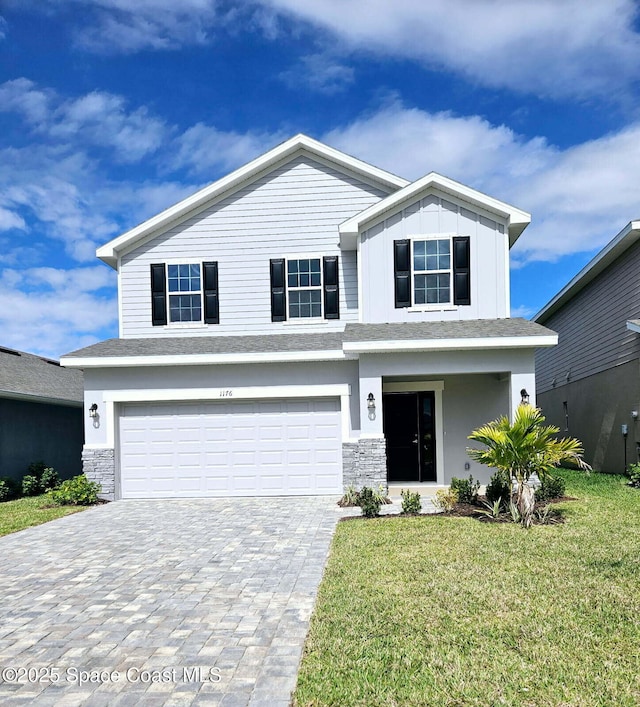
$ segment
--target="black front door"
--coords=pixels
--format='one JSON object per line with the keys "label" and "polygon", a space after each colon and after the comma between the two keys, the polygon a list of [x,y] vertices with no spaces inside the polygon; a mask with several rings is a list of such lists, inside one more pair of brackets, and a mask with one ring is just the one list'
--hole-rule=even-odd
{"label": "black front door", "polygon": [[383,428],[387,444],[387,460],[388,482],[419,482],[436,481],[435,450],[435,404],[433,392],[408,392],[406,393],[388,393],[383,395]]}

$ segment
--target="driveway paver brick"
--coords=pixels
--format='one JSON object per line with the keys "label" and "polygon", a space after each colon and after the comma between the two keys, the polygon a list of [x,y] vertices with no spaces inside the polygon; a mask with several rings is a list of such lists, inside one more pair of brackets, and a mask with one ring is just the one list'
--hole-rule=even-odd
{"label": "driveway paver brick", "polygon": [[337,519],[351,513],[336,507],[335,498],[289,498],[122,501],[101,506],[0,538],[0,597],[0,703],[60,707],[67,705],[287,705],[293,690],[308,624]]}

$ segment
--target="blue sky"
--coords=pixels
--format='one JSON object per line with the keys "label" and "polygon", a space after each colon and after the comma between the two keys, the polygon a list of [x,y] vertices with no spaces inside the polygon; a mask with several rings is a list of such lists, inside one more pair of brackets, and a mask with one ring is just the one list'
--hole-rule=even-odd
{"label": "blue sky", "polygon": [[4,0],[0,5],[0,345],[57,357],[76,348],[117,335],[115,273],[95,258],[96,247],[300,131],[408,179],[437,171],[532,213],[532,222],[512,251],[512,314],[530,317],[630,220],[640,218],[640,44],[638,3],[629,0],[242,0]]}

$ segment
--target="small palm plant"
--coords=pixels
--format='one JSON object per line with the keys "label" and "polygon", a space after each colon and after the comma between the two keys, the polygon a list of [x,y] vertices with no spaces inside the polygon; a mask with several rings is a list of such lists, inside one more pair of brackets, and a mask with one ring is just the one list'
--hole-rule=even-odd
{"label": "small palm plant", "polygon": [[575,438],[555,439],[560,428],[550,425],[544,425],[545,418],[539,409],[525,403],[518,407],[512,424],[506,415],[473,431],[468,439],[485,445],[486,449],[467,449],[469,456],[475,461],[497,469],[506,472],[511,480],[516,482],[516,487],[511,500],[518,512],[522,524],[526,527],[530,527],[534,516],[535,496],[534,489],[527,483],[534,472],[541,478],[563,462],[571,462],[583,469],[591,468],[582,458],[583,450],[581,443]]}

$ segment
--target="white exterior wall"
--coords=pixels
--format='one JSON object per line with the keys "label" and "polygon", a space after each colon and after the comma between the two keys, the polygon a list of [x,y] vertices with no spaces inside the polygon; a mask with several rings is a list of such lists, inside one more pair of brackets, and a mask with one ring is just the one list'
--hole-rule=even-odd
{"label": "white exterior wall", "polygon": [[[175,391],[175,400],[183,399],[195,391],[206,390],[236,390],[247,387],[326,386],[345,384],[352,386],[347,414],[349,430],[344,430],[345,442],[349,436],[358,436],[359,425],[358,361],[327,362],[272,364],[154,367],[86,369],[84,373],[85,389],[85,445],[96,448],[115,447],[115,420],[117,416],[117,404],[108,402],[109,394],[118,391]],[[87,412],[92,403],[98,403],[99,427],[95,427]],[[223,405],[225,398],[217,398]]]}
{"label": "white exterior wall", "polygon": [[[509,249],[506,222],[501,222],[460,200],[434,193],[401,209],[362,233],[360,249],[362,282],[362,322],[404,322],[504,318],[509,317]],[[405,308],[395,308],[394,291],[394,240],[437,234],[449,234],[470,237],[471,277],[471,304],[467,306],[449,305],[415,311]]]}
{"label": "white exterior wall", "polygon": [[[121,258],[119,273],[121,338],[278,333],[343,330],[345,322],[358,320],[358,292],[356,253],[340,251],[337,225],[386,196],[387,192],[310,158],[302,156],[278,167],[210,207],[139,246]],[[271,322],[269,260],[273,258],[340,255],[340,319],[302,323],[298,320],[276,323]],[[152,327],[151,320],[150,263],[217,261],[219,270],[220,325],[178,324]]]}

